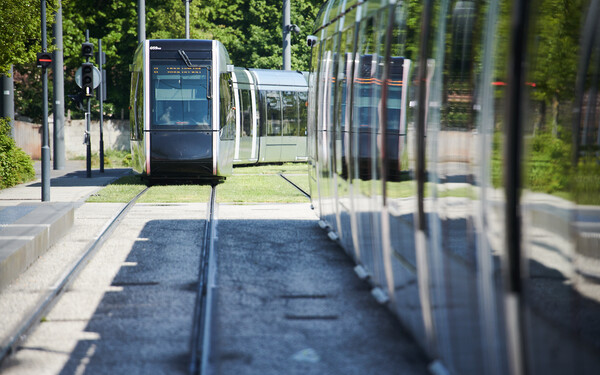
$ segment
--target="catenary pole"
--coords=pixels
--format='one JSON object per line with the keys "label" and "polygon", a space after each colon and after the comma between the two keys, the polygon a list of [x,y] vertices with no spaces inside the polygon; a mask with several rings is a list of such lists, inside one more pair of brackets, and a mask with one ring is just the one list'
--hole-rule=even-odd
{"label": "catenary pole", "polygon": [[65,168],[65,150],[64,127],[65,110],[64,103],[64,81],[63,58],[63,36],[62,13],[62,7],[61,0],[58,1],[58,9],[55,16],[55,21],[53,28],[56,49],[53,53],[53,73],[54,97],[53,116],[54,120],[53,125],[54,129],[53,134],[53,166],[55,170],[60,170]]}
{"label": "catenary pole", "polygon": [[290,0],[283,0],[283,21],[282,25],[283,37],[283,70],[291,70],[291,39],[289,25],[290,27]]}
{"label": "catenary pole", "polygon": [[145,0],[138,0],[138,43],[142,43],[146,39],[145,22]]}
{"label": "catenary pole", "polygon": [[185,4],[185,39],[189,39],[190,37],[189,18],[189,4],[191,0],[184,0]]}

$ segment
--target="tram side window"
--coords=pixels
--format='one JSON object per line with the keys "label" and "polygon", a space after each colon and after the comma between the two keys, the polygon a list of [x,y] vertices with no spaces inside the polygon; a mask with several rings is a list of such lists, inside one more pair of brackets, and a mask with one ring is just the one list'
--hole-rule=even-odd
{"label": "tram side window", "polygon": [[138,73],[137,94],[136,93],[137,101],[135,109],[136,113],[136,126],[138,139],[142,138],[144,123],[144,115],[143,111],[144,105],[144,81],[143,74]]}
{"label": "tram side window", "polygon": [[308,96],[307,92],[298,92],[299,109],[299,113],[298,118],[299,119],[298,126],[300,136],[307,136],[308,107],[307,104]]}
{"label": "tram side window", "polygon": [[280,93],[276,91],[270,91],[266,93],[266,120],[267,136],[277,136],[281,135],[281,102]]}
{"label": "tram side window", "polygon": [[241,109],[242,131],[242,136],[250,136],[252,131],[252,111],[251,94],[249,90],[245,89],[240,90]]}
{"label": "tram side window", "polygon": [[298,119],[298,102],[296,92],[292,91],[286,91],[282,93],[282,99],[283,121],[283,136],[297,136],[298,134],[297,117]]}
{"label": "tram side window", "polygon": [[225,139],[233,138],[235,130],[235,113],[233,109],[233,97],[231,87],[231,73],[220,74],[220,129],[225,128],[222,137]]}
{"label": "tram side window", "polygon": [[130,103],[130,111],[129,115],[130,121],[130,139],[134,140],[138,138],[137,135],[137,118],[136,114],[137,94],[138,72],[133,71],[131,75]]}

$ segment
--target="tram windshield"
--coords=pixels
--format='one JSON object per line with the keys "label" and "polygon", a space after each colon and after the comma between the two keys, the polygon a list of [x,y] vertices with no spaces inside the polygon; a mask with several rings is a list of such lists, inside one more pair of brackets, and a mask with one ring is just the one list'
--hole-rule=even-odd
{"label": "tram windshield", "polygon": [[154,129],[177,126],[211,129],[210,82],[210,73],[209,62],[191,67],[176,63],[163,61],[153,61],[151,69],[151,124]]}

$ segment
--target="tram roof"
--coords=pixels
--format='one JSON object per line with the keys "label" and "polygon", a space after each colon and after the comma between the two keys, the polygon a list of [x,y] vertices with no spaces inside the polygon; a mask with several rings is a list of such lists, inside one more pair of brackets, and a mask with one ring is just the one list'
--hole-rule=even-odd
{"label": "tram roof", "polygon": [[307,82],[305,76],[302,72],[296,71],[257,69],[249,69],[252,73],[256,82],[260,89],[267,90],[281,90],[285,87],[298,91],[307,90]]}

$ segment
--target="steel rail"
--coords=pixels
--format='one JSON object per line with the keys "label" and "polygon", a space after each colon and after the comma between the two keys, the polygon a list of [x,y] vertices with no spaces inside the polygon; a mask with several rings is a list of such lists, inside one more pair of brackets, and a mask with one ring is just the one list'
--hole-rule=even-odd
{"label": "steel rail", "polygon": [[212,248],[214,244],[213,239],[213,235],[215,216],[216,186],[212,186],[210,198],[208,202],[207,216],[204,228],[204,233],[200,255],[200,266],[199,270],[196,302],[194,311],[191,342],[189,373],[192,375],[202,374],[207,365],[208,342],[210,341],[207,336],[207,322],[210,318],[210,306],[208,282],[209,282],[209,262],[213,253]]}
{"label": "steel rail", "polygon": [[22,340],[25,336],[40,320],[50,309],[67,287],[76,277],[85,266],[87,262],[110,236],[130,209],[135,203],[149,188],[147,187],[131,200],[103,227],[98,236],[87,244],[87,248],[62,276],[50,287],[47,293],[37,306],[33,312],[21,322],[2,346],[0,353],[0,362],[13,353],[16,347]]}
{"label": "steel rail", "polygon": [[311,196],[301,188],[283,175],[282,173],[279,173],[280,178],[281,177],[289,183],[298,190],[310,200],[311,198]]}

